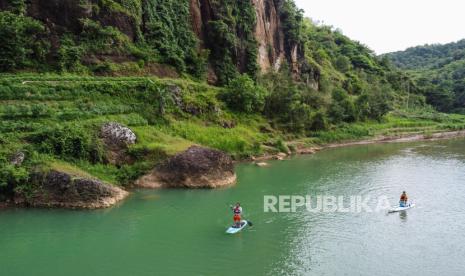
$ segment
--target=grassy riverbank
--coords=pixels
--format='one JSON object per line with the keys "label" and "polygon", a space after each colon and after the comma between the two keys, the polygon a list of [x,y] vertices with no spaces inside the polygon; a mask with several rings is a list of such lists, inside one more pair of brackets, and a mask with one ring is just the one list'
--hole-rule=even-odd
{"label": "grassy riverbank", "polygon": [[427,110],[401,110],[394,111],[387,115],[380,121],[367,121],[350,124],[346,124],[335,126],[331,130],[327,130],[313,133],[312,137],[306,137],[301,139],[297,139],[296,142],[301,142],[310,146],[312,145],[321,146],[334,143],[340,143],[359,140],[379,138],[383,137],[387,139],[392,138],[409,136],[421,134],[427,136],[437,133],[462,130],[465,129],[465,116],[456,114],[445,114]]}
{"label": "grassy riverbank", "polygon": [[[3,170],[2,177],[15,177],[19,180],[27,178],[27,171],[37,167],[55,169],[86,177],[97,178],[116,185],[127,185],[164,159],[186,149],[194,143],[222,150],[239,159],[284,151],[292,151],[299,147],[319,146],[331,143],[366,139],[381,136],[393,136],[417,134],[426,134],[465,129],[465,116],[441,114],[427,109],[391,112],[380,121],[365,121],[349,124],[330,125],[325,131],[294,133],[283,130],[260,114],[254,115],[231,111],[220,98],[223,89],[188,80],[133,77],[90,77],[47,75],[3,75],[0,82],[0,153]],[[102,144],[98,136],[101,125],[109,121],[121,123],[132,129],[137,136],[137,143],[129,148],[130,164],[115,166],[105,161]],[[24,165],[18,168],[8,164],[9,157],[19,150],[27,154]]]}

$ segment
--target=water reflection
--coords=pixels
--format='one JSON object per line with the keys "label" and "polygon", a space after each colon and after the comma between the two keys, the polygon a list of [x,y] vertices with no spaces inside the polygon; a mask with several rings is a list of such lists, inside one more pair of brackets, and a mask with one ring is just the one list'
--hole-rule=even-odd
{"label": "water reflection", "polygon": [[407,211],[401,211],[400,213],[399,211],[399,216],[402,222],[407,222]]}

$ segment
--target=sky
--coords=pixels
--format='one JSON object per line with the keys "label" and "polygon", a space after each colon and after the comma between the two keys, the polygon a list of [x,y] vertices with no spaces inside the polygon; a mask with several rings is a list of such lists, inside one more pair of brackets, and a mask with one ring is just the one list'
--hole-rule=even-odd
{"label": "sky", "polygon": [[306,16],[323,22],[327,25],[331,25],[342,30],[344,34],[366,45],[378,54],[402,50],[414,46],[427,44],[452,42],[465,38],[465,1],[461,0],[295,0],[297,6],[305,11]]}

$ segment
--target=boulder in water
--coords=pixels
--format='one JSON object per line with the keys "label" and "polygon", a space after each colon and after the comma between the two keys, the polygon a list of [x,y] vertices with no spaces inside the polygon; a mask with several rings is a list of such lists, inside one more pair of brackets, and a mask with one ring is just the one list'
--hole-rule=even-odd
{"label": "boulder in water", "polygon": [[35,187],[32,193],[25,194],[18,190],[15,196],[15,203],[22,204],[33,207],[55,207],[79,209],[93,209],[110,207],[127,196],[129,193],[118,187],[93,179],[71,175],[71,174],[54,170],[47,172],[37,172],[32,174],[31,181],[31,187]]}
{"label": "boulder in water", "polygon": [[185,151],[178,154],[155,167],[150,173],[140,178],[135,184],[140,187],[151,188],[218,188],[234,184],[236,181],[236,175],[234,171],[234,166],[232,158],[223,152],[216,150],[198,146],[193,146]]}

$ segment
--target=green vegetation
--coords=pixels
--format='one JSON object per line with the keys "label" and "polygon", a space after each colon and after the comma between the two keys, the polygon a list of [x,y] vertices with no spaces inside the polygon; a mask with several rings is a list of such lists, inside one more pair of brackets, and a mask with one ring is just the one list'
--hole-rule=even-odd
{"label": "green vegetation", "polygon": [[[413,81],[409,74],[393,67],[385,57],[376,57],[371,50],[331,27],[318,25],[303,17],[303,12],[290,0],[280,1],[279,17],[282,23],[286,52],[298,51],[299,64],[289,64],[284,59],[278,71],[260,72],[257,62],[258,47],[255,36],[256,14],[251,1],[216,0],[211,2],[215,15],[203,26],[206,38],[201,44],[210,50],[202,50],[189,22],[189,0],[100,0],[90,6],[79,6],[91,14],[79,18],[75,31],[64,29],[60,33],[29,17],[23,1],[15,1],[10,10],[0,12],[0,34],[4,40],[0,48],[0,71],[9,73],[0,75],[0,198],[9,196],[16,190],[31,191],[30,177],[32,171],[55,169],[86,177],[97,178],[116,185],[129,185],[160,162],[194,144],[220,149],[239,159],[260,154],[295,151],[299,146],[308,146],[387,135],[402,135],[464,129],[465,117],[460,115],[446,115],[433,110],[426,101],[445,111],[461,99],[458,90],[445,97],[442,92],[434,98],[436,87],[423,95],[424,80]],[[126,150],[127,160],[114,166],[100,135],[100,127],[106,122],[117,122],[132,129],[137,134],[137,143]],[[175,67],[180,78],[139,77],[170,68]],[[204,83],[208,65],[215,70],[219,87],[210,86]],[[448,77],[461,79],[459,63],[452,62]],[[26,157],[22,166],[12,165],[10,158],[21,151]],[[108,24],[104,16],[118,17],[124,26]],[[48,43],[53,32],[54,43]]]}
{"label": "green vegetation", "polygon": [[[220,0],[212,2],[214,9],[218,11],[217,18],[208,22],[207,31],[208,35],[207,42],[211,50],[211,62],[214,67],[218,77],[218,83],[222,85],[227,84],[238,75],[238,69],[242,72],[246,73],[254,79],[258,73],[257,56],[258,52],[257,45],[254,34],[256,21],[255,11],[251,1]],[[240,55],[245,57],[244,61],[239,60]]]}
{"label": "green vegetation", "polygon": [[427,135],[439,132],[456,131],[465,129],[465,116],[456,114],[452,115],[439,113],[431,109],[404,110],[395,111],[384,117],[382,121],[368,121],[349,124],[342,124],[335,128],[323,131],[316,131],[309,137],[295,139],[289,144],[294,145],[316,146],[346,141],[354,141],[373,138],[374,137],[399,137],[418,134]]}
{"label": "green vegetation", "polygon": [[[407,75],[391,66],[383,59],[376,57],[372,51],[359,43],[351,40],[345,36],[339,31],[327,26],[316,25],[309,20],[304,20],[298,15],[302,13],[293,5],[288,3],[285,10],[287,17],[291,18],[289,25],[298,28],[292,36],[294,40],[298,40],[305,44],[305,60],[302,68],[301,81],[296,82],[295,77],[289,73],[289,69],[284,64],[279,72],[272,72],[262,75],[258,80],[258,84],[268,91],[264,112],[267,117],[273,121],[275,127],[285,129],[291,132],[306,135],[318,130],[324,130],[333,125],[369,120],[381,120],[390,110],[402,108],[421,108],[425,106],[424,98],[420,91]],[[410,85],[408,90],[406,84]]]}
{"label": "green vegetation", "polygon": [[410,48],[405,51],[385,55],[390,58],[394,64],[404,69],[410,70],[415,77],[418,83],[424,91],[428,103],[432,105],[440,111],[454,113],[465,113],[465,39],[455,43],[451,43],[442,45],[427,45]]}
{"label": "green vegetation", "polygon": [[[0,34],[9,40],[0,49],[0,72],[22,69],[45,71],[77,72],[89,74],[110,75],[120,74],[131,67],[131,72],[143,73],[147,66],[149,70],[151,64],[164,64],[174,67],[179,73],[186,73],[197,79],[205,79],[208,62],[212,64],[217,74],[219,84],[226,84],[240,72],[249,74],[254,80],[259,71],[257,60],[258,49],[254,34],[256,21],[255,9],[250,1],[238,1],[224,0],[212,2],[216,17],[208,23],[205,30],[208,35],[205,42],[210,50],[202,50],[198,40],[192,29],[190,18],[190,2],[186,0],[177,1],[171,0],[103,0],[90,3],[77,4],[63,3],[64,6],[75,5],[74,9],[86,8],[91,12],[79,18],[79,24],[71,29],[46,29],[42,23],[27,16],[25,11],[27,6],[24,1],[13,1],[9,6],[9,11],[0,11]],[[59,43],[49,44],[50,39],[59,37]],[[123,61],[127,66],[121,68]],[[120,19],[115,21],[111,17]]]}
{"label": "green vegetation", "polygon": [[3,40],[0,46],[0,71],[5,71],[19,69],[26,67],[36,67],[45,61],[45,56],[49,47],[49,43],[42,38],[46,33],[44,26],[40,22],[33,19],[32,18],[14,14],[7,11],[5,12],[0,12],[0,36]]}
{"label": "green vegetation", "polygon": [[206,71],[207,53],[198,51],[198,43],[191,27],[190,21],[185,19],[190,17],[189,10],[189,0],[178,1],[166,0],[151,0],[149,1],[144,1],[145,21],[145,25],[144,36],[145,42],[156,50],[161,62],[167,63],[173,65],[182,72],[187,72],[199,78],[203,77]]}
{"label": "green vegetation", "polygon": [[279,9],[281,19],[283,23],[283,30],[285,38],[286,47],[290,47],[295,44],[301,44],[304,40],[302,32],[303,27],[304,11],[300,9],[296,6],[295,2],[291,0],[285,0],[281,1],[281,5]]}
{"label": "green vegetation", "polygon": [[[27,184],[28,173],[39,165],[48,168],[66,167],[68,172],[72,168],[98,178],[117,184],[127,184],[149,170],[158,162],[187,148],[195,143],[223,150],[238,158],[261,152],[260,145],[272,138],[272,134],[263,134],[258,129],[270,127],[260,115],[237,114],[230,111],[220,99],[226,90],[184,80],[163,80],[133,77],[123,78],[105,78],[30,74],[32,75],[3,75],[0,84],[0,124],[1,186],[21,187]],[[130,147],[128,153],[135,162],[121,167],[108,164],[105,156],[103,143],[99,137],[99,132],[102,125],[110,121],[115,121],[127,126],[134,130],[138,138],[138,143]],[[10,164],[10,158],[18,151],[26,153],[26,162],[18,167]],[[248,85],[255,85],[248,77],[243,77]],[[172,89],[179,89],[181,94],[173,94]]]}
{"label": "green vegetation", "polygon": [[250,113],[257,113],[262,112],[265,104],[266,91],[263,87],[256,85],[252,79],[248,75],[244,74],[232,80],[225,91],[222,96],[223,99],[231,109],[241,112]]}
{"label": "green vegetation", "polygon": [[460,40],[460,41],[443,45],[439,44],[426,45],[409,48],[407,50],[386,54],[394,64],[404,69],[427,69],[440,68],[448,64],[461,59],[465,58],[465,40]]}
{"label": "green vegetation", "polygon": [[[27,191],[29,174],[35,168],[63,170],[78,175],[100,179],[118,185],[127,185],[151,169],[157,163],[195,144],[199,144],[228,152],[238,159],[253,155],[293,150],[300,145],[308,146],[348,140],[354,140],[381,135],[401,135],[463,129],[465,125],[465,117],[458,115],[446,115],[427,108],[393,112],[377,121],[370,119],[353,123],[342,122],[353,121],[357,115],[358,105],[353,106],[346,91],[335,90],[328,114],[320,110],[313,111],[312,106],[308,111],[309,121],[303,121],[303,129],[298,124],[299,110],[291,100],[291,112],[286,113],[291,122],[287,125],[278,111],[271,115],[271,105],[280,106],[273,97],[259,93],[259,99],[265,102],[264,111],[254,109],[260,104],[247,105],[253,110],[236,110],[238,102],[222,101],[223,97],[232,93],[246,93],[244,100],[257,100],[254,96],[257,90],[266,89],[255,85],[248,76],[240,76],[232,81],[228,88],[218,88],[186,80],[161,80],[153,78],[124,77],[88,77],[49,75],[21,74],[17,75],[3,75],[0,84],[0,134],[0,194],[6,196],[16,189]],[[103,143],[99,137],[101,125],[110,121],[116,121],[131,128],[138,137],[137,143],[129,148],[128,154],[134,162],[122,166],[112,165],[106,161]],[[21,166],[10,165],[10,158],[18,151],[24,152],[27,157]],[[292,91],[305,98],[317,97],[319,92],[314,91],[307,95],[296,84]],[[278,79],[274,84],[290,85],[282,75],[277,74]],[[345,116],[349,113],[353,115],[352,119],[340,118],[341,122],[334,123],[338,116]],[[172,92],[176,87],[181,91],[179,95]],[[334,116],[342,108],[343,112]]]}

